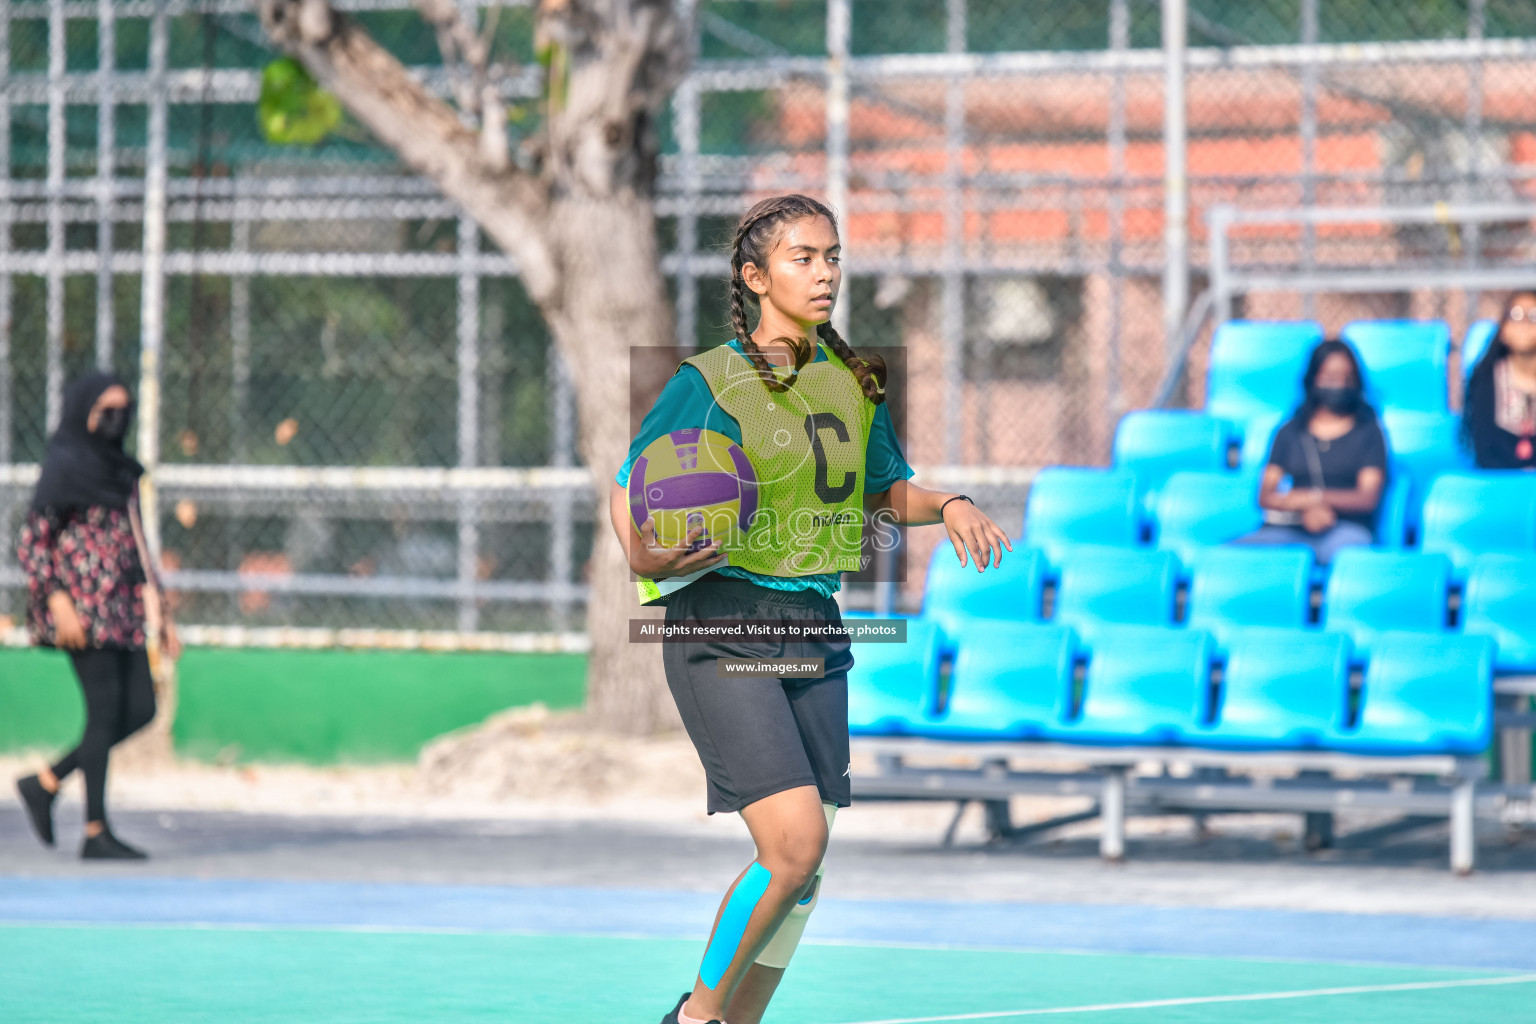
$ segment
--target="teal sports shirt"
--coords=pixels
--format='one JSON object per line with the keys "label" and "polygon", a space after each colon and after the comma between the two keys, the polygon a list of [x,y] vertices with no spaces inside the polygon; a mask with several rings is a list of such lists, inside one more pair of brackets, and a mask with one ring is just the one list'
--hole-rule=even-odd
{"label": "teal sports shirt", "polygon": [[[725,435],[740,446],[744,440],[737,420],[715,405],[713,395],[702,374],[690,364],[684,364],[672,376],[642,423],[614,480],[627,488],[631,467],[640,454],[652,441],[675,430],[710,427]],[[888,408],[883,403],[877,406],[866,451],[865,494],[885,491],[895,482],[913,477],[914,472],[903,457]],[[726,564],[712,571],[778,590],[812,589],[829,598],[841,588],[841,573],[814,574],[796,577],[767,576]],[[727,343],[744,354],[740,341],[733,339]],[[818,347],[815,361],[825,361],[827,355]]]}

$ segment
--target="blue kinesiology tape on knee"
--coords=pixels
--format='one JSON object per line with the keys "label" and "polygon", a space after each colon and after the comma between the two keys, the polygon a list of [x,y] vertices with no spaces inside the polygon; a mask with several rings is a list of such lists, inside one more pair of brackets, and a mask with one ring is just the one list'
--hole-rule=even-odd
{"label": "blue kinesiology tape on knee", "polygon": [[709,989],[716,988],[724,974],[736,957],[741,941],[751,917],[771,881],[771,872],[754,860],[734,889],[726,904],[702,962],[699,976]]}

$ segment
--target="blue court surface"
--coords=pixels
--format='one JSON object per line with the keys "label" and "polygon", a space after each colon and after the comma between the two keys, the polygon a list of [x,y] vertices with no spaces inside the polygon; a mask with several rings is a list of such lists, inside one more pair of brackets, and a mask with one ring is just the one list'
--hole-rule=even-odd
{"label": "blue court surface", "polygon": [[[421,1022],[628,1022],[654,1024],[692,979],[716,905],[713,894],[656,890],[184,879],[0,877],[0,1019],[10,1024],[40,1022]],[[1048,1015],[1083,1022],[1356,1022],[1402,1024],[1536,1021],[1536,921],[1091,905],[843,900],[825,897],[767,1020],[787,1024],[1017,1020]]]}

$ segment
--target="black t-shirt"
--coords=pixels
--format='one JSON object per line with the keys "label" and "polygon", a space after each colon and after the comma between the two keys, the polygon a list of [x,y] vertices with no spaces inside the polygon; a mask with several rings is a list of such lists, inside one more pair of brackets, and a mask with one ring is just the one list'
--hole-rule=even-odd
{"label": "black t-shirt", "polygon": [[1497,397],[1493,373],[1474,374],[1468,385],[1465,402],[1465,420],[1476,463],[1479,468],[1528,470],[1536,467],[1536,444],[1522,446],[1521,442],[1530,440],[1502,428],[1497,422],[1496,405]]}
{"label": "black t-shirt", "polygon": [[[1353,490],[1358,484],[1359,473],[1368,466],[1387,471],[1387,448],[1384,435],[1375,416],[1367,412],[1356,413],[1354,426],[1343,436],[1327,441],[1312,437],[1296,419],[1289,420],[1277,432],[1270,451],[1269,464],[1279,466],[1292,480],[1295,488],[1320,487],[1331,490]],[[1337,518],[1357,522],[1370,528],[1373,524],[1376,513],[1340,512]],[[1320,482],[1316,479],[1311,452],[1314,446],[1323,477]]]}

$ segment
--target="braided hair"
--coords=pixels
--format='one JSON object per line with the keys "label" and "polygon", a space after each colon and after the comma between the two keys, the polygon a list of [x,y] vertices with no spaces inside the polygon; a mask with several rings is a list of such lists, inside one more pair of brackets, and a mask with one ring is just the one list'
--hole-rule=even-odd
{"label": "braided hair", "polygon": [[[730,312],[735,335],[769,391],[783,392],[793,385],[801,368],[814,358],[814,347],[802,338],[779,337],[772,340],[787,343],[795,354],[794,368],[787,378],[779,378],[752,337],[747,318],[747,292],[742,269],[747,262],[766,269],[768,257],[779,240],[782,226],[787,222],[807,217],[825,217],[836,231],[836,217],[826,205],[813,198],[799,194],[788,194],[762,200],[748,210],[737,228],[731,250]],[[817,336],[857,378],[864,395],[876,404],[884,403],[887,369],[884,359],[878,353],[860,357],[827,321],[817,326]]]}

